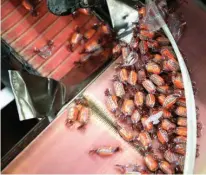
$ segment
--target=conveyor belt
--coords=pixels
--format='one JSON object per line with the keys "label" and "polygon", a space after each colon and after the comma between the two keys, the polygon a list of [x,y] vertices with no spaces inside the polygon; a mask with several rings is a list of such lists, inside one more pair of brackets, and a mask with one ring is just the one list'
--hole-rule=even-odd
{"label": "conveyor belt", "polygon": [[[68,44],[68,40],[74,31],[76,24],[80,27],[81,32],[83,33],[99,20],[94,16],[88,16],[81,14],[74,19],[70,16],[65,16],[59,17],[54,15],[49,12],[46,6],[46,1],[44,0],[38,5],[37,10],[40,14],[36,17],[34,17],[22,6],[21,1],[17,0],[5,0],[0,3],[2,4],[1,9],[2,13],[1,24],[1,35],[8,45],[12,47],[18,54],[22,60],[41,75],[47,77],[51,77],[57,80],[61,80],[73,67],[73,62],[79,60],[80,56],[78,52],[83,46],[79,46],[72,54],[67,48]],[[54,40],[54,48],[52,51],[52,55],[48,59],[44,59],[35,53],[33,51],[34,47],[40,48],[46,45],[48,40]],[[94,36],[94,38],[99,36]]]}

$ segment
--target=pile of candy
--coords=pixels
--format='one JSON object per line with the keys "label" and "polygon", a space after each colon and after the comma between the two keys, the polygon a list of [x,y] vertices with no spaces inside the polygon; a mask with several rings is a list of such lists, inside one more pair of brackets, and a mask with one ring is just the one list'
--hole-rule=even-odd
{"label": "pile of candy", "polygon": [[[109,111],[113,113],[116,120],[116,125],[120,135],[123,139],[139,147],[144,158],[146,167],[141,167],[133,165],[117,165],[122,169],[124,173],[129,171],[137,171],[141,173],[165,173],[167,174],[182,173],[184,166],[184,160],[186,152],[187,128],[187,112],[184,91],[184,87],[180,68],[175,54],[168,39],[161,30],[155,31],[151,31],[144,19],[146,15],[146,7],[139,8],[140,19],[139,23],[134,26],[133,38],[130,44],[126,44],[122,42],[117,43],[113,50],[114,57],[122,56],[122,63],[117,66],[115,75],[113,81],[113,90],[109,89],[105,90],[106,100],[106,105]],[[153,143],[153,142],[156,142],[156,148]]]}

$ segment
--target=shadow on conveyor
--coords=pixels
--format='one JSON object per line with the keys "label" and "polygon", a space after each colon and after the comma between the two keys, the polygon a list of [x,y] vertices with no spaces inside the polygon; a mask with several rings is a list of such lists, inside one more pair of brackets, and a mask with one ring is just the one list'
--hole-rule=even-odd
{"label": "shadow on conveyor", "polygon": [[33,119],[24,121],[20,121],[19,118],[15,101],[14,101],[7,106],[1,111],[1,155],[2,157],[6,155],[7,152],[18,142],[38,123],[38,120],[37,119]]}

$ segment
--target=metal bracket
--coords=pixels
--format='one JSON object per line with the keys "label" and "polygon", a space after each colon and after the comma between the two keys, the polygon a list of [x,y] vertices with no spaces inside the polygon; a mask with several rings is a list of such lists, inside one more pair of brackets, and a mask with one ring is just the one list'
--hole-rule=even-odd
{"label": "metal bracket", "polygon": [[132,4],[127,4],[129,3],[125,0],[126,1],[120,0],[107,0],[107,3],[111,19],[113,28],[117,32],[118,38],[119,39],[125,42],[130,43],[131,40],[133,35],[132,28],[133,28],[133,24],[134,22],[138,22],[139,17],[138,12],[135,8],[134,10],[134,3]]}

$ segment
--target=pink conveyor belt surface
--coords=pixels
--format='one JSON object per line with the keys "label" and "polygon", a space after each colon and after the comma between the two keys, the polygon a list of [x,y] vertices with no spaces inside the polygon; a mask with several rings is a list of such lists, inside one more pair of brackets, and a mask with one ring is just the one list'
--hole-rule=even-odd
{"label": "pink conveyor belt surface", "polygon": [[[92,116],[84,131],[75,129],[75,127],[68,128],[65,124],[66,119],[68,110],[66,108],[52,124],[35,139],[23,152],[18,155],[16,159],[9,164],[3,171],[2,173],[13,174],[54,174],[52,173],[59,174],[115,174],[119,172],[115,168],[115,164],[122,164],[124,165],[130,163],[134,164],[138,164],[142,163],[142,159],[138,153],[130,145],[126,143],[121,139],[119,135],[113,133],[108,127],[100,122],[97,122]],[[120,146],[121,150],[115,154],[109,157],[100,157],[96,155],[89,155],[89,150],[100,146]]]}

